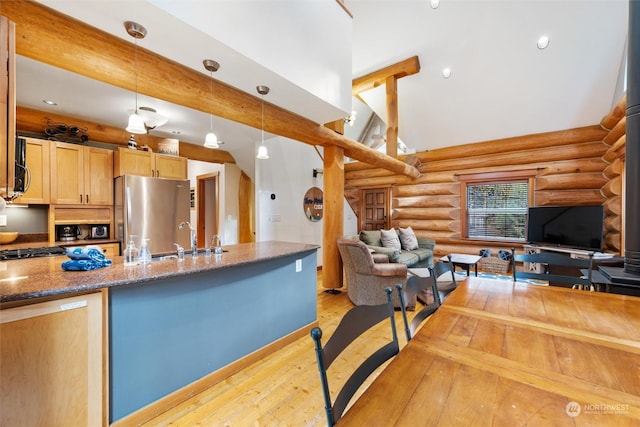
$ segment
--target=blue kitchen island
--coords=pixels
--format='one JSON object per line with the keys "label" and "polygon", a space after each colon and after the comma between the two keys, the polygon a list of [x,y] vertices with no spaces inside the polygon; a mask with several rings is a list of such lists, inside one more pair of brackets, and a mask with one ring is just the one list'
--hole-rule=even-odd
{"label": "blue kitchen island", "polygon": [[[317,324],[317,245],[271,241],[226,246],[223,255],[187,257],[183,260],[172,258],[143,265],[125,266],[123,257],[115,257],[111,266],[89,271],[65,271],[60,267],[66,256],[8,261],[3,261],[0,276],[0,323],[3,333],[15,332],[15,341],[7,342],[0,358],[7,376],[18,369],[22,372],[36,371],[32,368],[45,366],[55,374],[72,368],[78,371],[77,378],[89,378],[89,386],[74,397],[76,403],[72,415],[70,406],[53,408],[47,404],[51,396],[61,395],[77,388],[77,379],[61,377],[60,384],[43,385],[35,373],[32,381],[16,380],[3,397],[3,411],[7,416],[19,409],[34,419],[42,415],[50,419],[103,420],[102,425],[138,425],[232,375],[236,371],[304,336]],[[69,336],[69,331],[77,329],[72,347],[61,346],[52,338],[50,347],[46,347],[47,365],[42,365],[40,355],[45,347],[20,333],[21,322],[31,322],[29,313],[41,306],[48,310],[46,316],[38,316],[42,337]],[[33,352],[33,357],[14,357],[11,348],[19,345],[24,356]],[[66,351],[64,358],[56,357],[52,349]],[[36,394],[26,384],[33,384],[43,390]],[[98,425],[92,421],[75,421],[84,424]],[[88,402],[84,410],[79,398]],[[34,360],[29,366],[24,360]]]}

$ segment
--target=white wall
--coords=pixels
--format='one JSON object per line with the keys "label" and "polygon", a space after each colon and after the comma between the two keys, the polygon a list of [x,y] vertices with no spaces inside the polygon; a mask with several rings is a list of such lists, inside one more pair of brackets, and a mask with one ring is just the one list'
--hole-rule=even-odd
{"label": "white wall", "polygon": [[[351,111],[351,82],[352,78],[351,61],[352,19],[335,0],[230,1],[206,2],[199,1],[147,0],[152,4],[175,16],[241,54],[319,98],[344,111]],[[326,117],[325,122],[336,119]]]}
{"label": "white wall", "polygon": [[[277,137],[265,141],[269,154],[269,159],[256,161],[256,225],[257,241],[275,240],[313,244],[319,245],[318,256],[318,265],[322,265],[322,256],[323,220],[316,222],[308,221],[303,208],[303,198],[309,188],[316,187],[323,189],[323,174],[313,179],[313,168],[323,169],[323,162],[314,147],[281,137]],[[344,234],[354,234],[358,231],[354,213],[345,200],[344,218],[345,218]],[[276,199],[271,198],[272,193]]]}

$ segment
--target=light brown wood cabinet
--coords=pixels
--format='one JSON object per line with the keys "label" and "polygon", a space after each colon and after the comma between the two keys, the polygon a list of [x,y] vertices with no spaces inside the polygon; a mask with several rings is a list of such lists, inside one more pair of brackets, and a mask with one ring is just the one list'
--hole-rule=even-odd
{"label": "light brown wood cabinet", "polygon": [[0,16],[0,64],[2,64],[0,76],[0,195],[12,196],[15,178],[15,171],[13,159],[15,159],[15,133],[16,97],[15,84],[16,80],[15,65],[15,24],[4,16]]}
{"label": "light brown wood cabinet", "polygon": [[106,293],[95,293],[0,310],[0,358],[2,365],[0,372],[0,425],[13,426],[55,425],[60,426],[102,426],[107,424],[103,403],[106,398],[104,394],[106,379],[106,316],[102,308],[106,306]]}
{"label": "light brown wood cabinet", "polygon": [[177,156],[155,153],[139,150],[134,150],[127,148],[119,147],[115,155],[114,166],[114,176],[131,175],[176,179],[187,179],[187,158]]}
{"label": "light brown wood cabinet", "polygon": [[20,197],[15,200],[15,203],[22,204],[50,204],[50,186],[49,182],[50,172],[50,143],[49,141],[32,138],[26,138],[26,163],[29,173],[29,186],[26,192]]}
{"label": "light brown wood cabinet", "polygon": [[56,142],[51,144],[51,204],[111,205],[113,201],[113,150],[94,147],[81,146],[68,143]]}

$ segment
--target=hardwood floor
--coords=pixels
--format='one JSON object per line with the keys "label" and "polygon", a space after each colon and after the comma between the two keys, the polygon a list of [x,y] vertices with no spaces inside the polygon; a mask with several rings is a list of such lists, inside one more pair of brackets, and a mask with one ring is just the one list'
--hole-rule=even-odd
{"label": "hardwood floor", "polygon": [[[312,338],[305,336],[261,361],[250,366],[148,422],[145,426],[325,426],[326,421],[322,399],[322,394]],[[325,338],[329,337],[346,311],[353,306],[345,291],[336,295],[325,293],[321,285],[322,275],[319,271],[318,276],[318,319]],[[388,323],[381,323],[379,328],[367,336],[357,345],[351,346],[329,370],[329,382],[335,391],[341,386],[340,381],[347,380],[340,374],[342,369],[347,372],[354,370],[350,360],[367,351],[368,347],[374,348],[389,336]],[[401,347],[406,344],[400,310],[396,312],[396,324]],[[369,380],[363,389],[377,376],[381,368]]]}

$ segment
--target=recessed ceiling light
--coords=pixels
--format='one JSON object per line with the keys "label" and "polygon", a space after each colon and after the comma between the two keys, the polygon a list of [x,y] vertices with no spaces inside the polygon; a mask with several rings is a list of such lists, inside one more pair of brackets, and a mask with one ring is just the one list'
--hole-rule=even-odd
{"label": "recessed ceiling light", "polygon": [[43,100],[43,103],[48,104],[46,105],[54,106],[58,105],[57,102],[50,100]]}
{"label": "recessed ceiling light", "polygon": [[451,75],[451,69],[449,68],[445,68],[442,70],[442,74],[443,78],[449,78]]}
{"label": "recessed ceiling light", "polygon": [[430,5],[432,9],[437,9],[439,5],[440,1],[438,0],[430,0]]}
{"label": "recessed ceiling light", "polygon": [[537,43],[537,47],[541,50],[546,48],[549,44],[549,40],[548,36],[545,35],[540,37]]}

